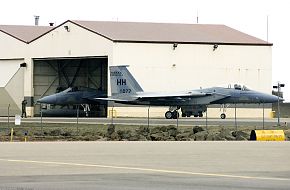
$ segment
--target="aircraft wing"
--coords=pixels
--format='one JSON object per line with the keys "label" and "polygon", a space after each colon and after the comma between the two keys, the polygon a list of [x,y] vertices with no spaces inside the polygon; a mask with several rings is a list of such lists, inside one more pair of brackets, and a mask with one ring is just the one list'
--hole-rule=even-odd
{"label": "aircraft wing", "polygon": [[213,92],[200,92],[196,91],[198,92],[185,93],[167,94],[157,94],[137,95],[137,97],[136,101],[141,102],[149,102],[149,104],[156,105],[187,105],[194,104],[207,105],[212,103],[213,102],[224,99],[230,97],[229,95]]}
{"label": "aircraft wing", "polygon": [[186,104],[190,103],[193,99],[197,99],[195,104],[210,104],[211,102],[223,99],[229,97],[228,95],[221,94],[217,93],[213,93],[209,92],[210,93],[200,92],[187,92],[185,93],[140,93],[134,96],[126,97],[127,96],[121,97],[117,97],[99,98],[95,98],[96,100],[109,101],[113,101],[117,103],[126,104],[130,104],[135,105],[133,104],[146,105],[175,105]]}
{"label": "aircraft wing", "polygon": [[141,101],[178,101],[189,100],[187,99],[202,97],[211,95],[211,93],[196,92],[192,92],[191,90],[191,92],[173,93],[146,93],[138,94],[136,100]]}

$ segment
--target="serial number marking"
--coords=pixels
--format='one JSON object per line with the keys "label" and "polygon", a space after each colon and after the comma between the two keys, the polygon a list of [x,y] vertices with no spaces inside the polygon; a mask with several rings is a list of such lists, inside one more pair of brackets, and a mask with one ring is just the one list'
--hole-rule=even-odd
{"label": "serial number marking", "polygon": [[120,93],[131,93],[131,89],[120,89]]}
{"label": "serial number marking", "polygon": [[109,73],[111,74],[109,75],[114,76],[123,76],[122,72],[118,71],[114,71]]}

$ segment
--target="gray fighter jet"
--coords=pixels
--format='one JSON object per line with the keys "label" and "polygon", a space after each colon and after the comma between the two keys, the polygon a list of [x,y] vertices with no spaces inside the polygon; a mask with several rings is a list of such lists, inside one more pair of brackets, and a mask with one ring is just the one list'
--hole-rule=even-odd
{"label": "gray fighter jet", "polygon": [[58,93],[43,97],[38,100],[37,99],[37,103],[42,104],[61,105],[61,106],[72,105],[82,105],[87,116],[90,110],[90,106],[89,105],[95,104],[99,104],[101,103],[94,98],[99,97],[107,97],[107,96],[103,91],[99,91],[96,89],[89,88],[85,87],[70,87],[65,90]]}
{"label": "gray fighter jet", "polygon": [[87,104],[93,104],[97,102],[95,98],[98,97],[105,97],[106,95],[102,92],[95,89],[84,87],[70,87],[65,90],[58,93],[43,97],[38,100],[37,99],[37,103],[49,104],[58,105],[68,105]]}
{"label": "gray fighter jet", "polygon": [[[255,91],[249,89],[245,86],[237,85],[239,84],[230,85],[226,88],[216,87],[194,90],[190,90],[186,91],[165,93],[159,92],[144,92],[141,87],[129,71],[128,72],[127,66],[111,66],[110,68],[111,90],[112,96],[107,98],[95,98],[101,100],[112,101],[117,103],[133,105],[167,106],[169,106],[169,110],[165,114],[165,118],[170,119],[179,117],[179,114],[177,110],[181,109],[182,115],[184,117],[189,117],[193,115],[195,117],[202,117],[207,108],[207,105],[214,104],[219,104],[223,105],[230,104],[250,104],[273,103],[278,101],[283,101],[283,99],[276,96]],[[226,117],[225,113],[222,113],[220,118],[225,119]]]}

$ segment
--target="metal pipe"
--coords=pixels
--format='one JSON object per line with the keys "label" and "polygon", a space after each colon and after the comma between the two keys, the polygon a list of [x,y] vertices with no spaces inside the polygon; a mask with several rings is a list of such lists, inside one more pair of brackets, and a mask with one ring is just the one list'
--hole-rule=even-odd
{"label": "metal pipe", "polygon": [[39,24],[39,20],[40,16],[35,15],[34,17],[35,21],[35,26],[38,26]]}
{"label": "metal pipe", "polygon": [[10,126],[10,104],[8,104],[8,129]]}
{"label": "metal pipe", "polygon": [[264,112],[264,101],[263,103],[263,130],[264,128],[265,123]]}
{"label": "metal pipe", "polygon": [[77,135],[79,131],[78,125],[79,115],[79,105],[77,105]]}
{"label": "metal pipe", "polygon": [[278,81],[278,97],[277,110],[278,108],[277,112],[278,110],[277,121],[277,126],[280,126],[280,106],[279,102],[280,90],[280,84]]}
{"label": "metal pipe", "polygon": [[149,124],[149,118],[150,114],[149,116],[150,112],[149,114],[150,108],[150,106],[148,106],[147,120],[147,125],[149,129],[150,122]]}
{"label": "metal pipe", "polygon": [[176,117],[177,127],[178,129],[179,123],[178,122],[179,114],[177,110],[176,111]]}
{"label": "metal pipe", "polygon": [[236,102],[235,105],[235,126],[237,132],[237,124],[236,111]]}
{"label": "metal pipe", "polygon": [[208,117],[207,112],[208,106],[206,104],[206,129],[208,132]]}
{"label": "metal pipe", "polygon": [[42,118],[43,115],[42,110],[42,104],[40,104],[40,108],[41,122],[41,133],[43,136],[43,131]]}
{"label": "metal pipe", "polygon": [[111,119],[111,123],[113,126],[113,116],[114,106],[114,102],[113,104],[111,114],[112,118]]}

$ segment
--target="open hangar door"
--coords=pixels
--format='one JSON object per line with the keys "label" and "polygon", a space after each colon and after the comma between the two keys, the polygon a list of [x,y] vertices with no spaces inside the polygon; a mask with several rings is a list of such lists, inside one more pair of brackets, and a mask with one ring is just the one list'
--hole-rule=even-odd
{"label": "open hangar door", "polygon": [[[35,102],[40,98],[49,95],[62,91],[70,87],[85,87],[91,90],[96,90],[101,91],[105,94],[107,94],[107,83],[108,79],[107,75],[108,71],[108,57],[79,57],[77,58],[65,58],[33,59],[34,66],[33,75],[34,98]],[[68,106],[48,105],[42,105],[42,110],[43,116],[76,116],[76,112],[77,106],[73,105]],[[92,117],[107,117],[107,104],[98,104],[96,101],[96,104],[90,104],[90,110],[87,116]],[[40,105],[35,105],[34,112],[35,117],[40,115]],[[80,112],[80,116],[84,115],[83,106],[79,107]]]}

